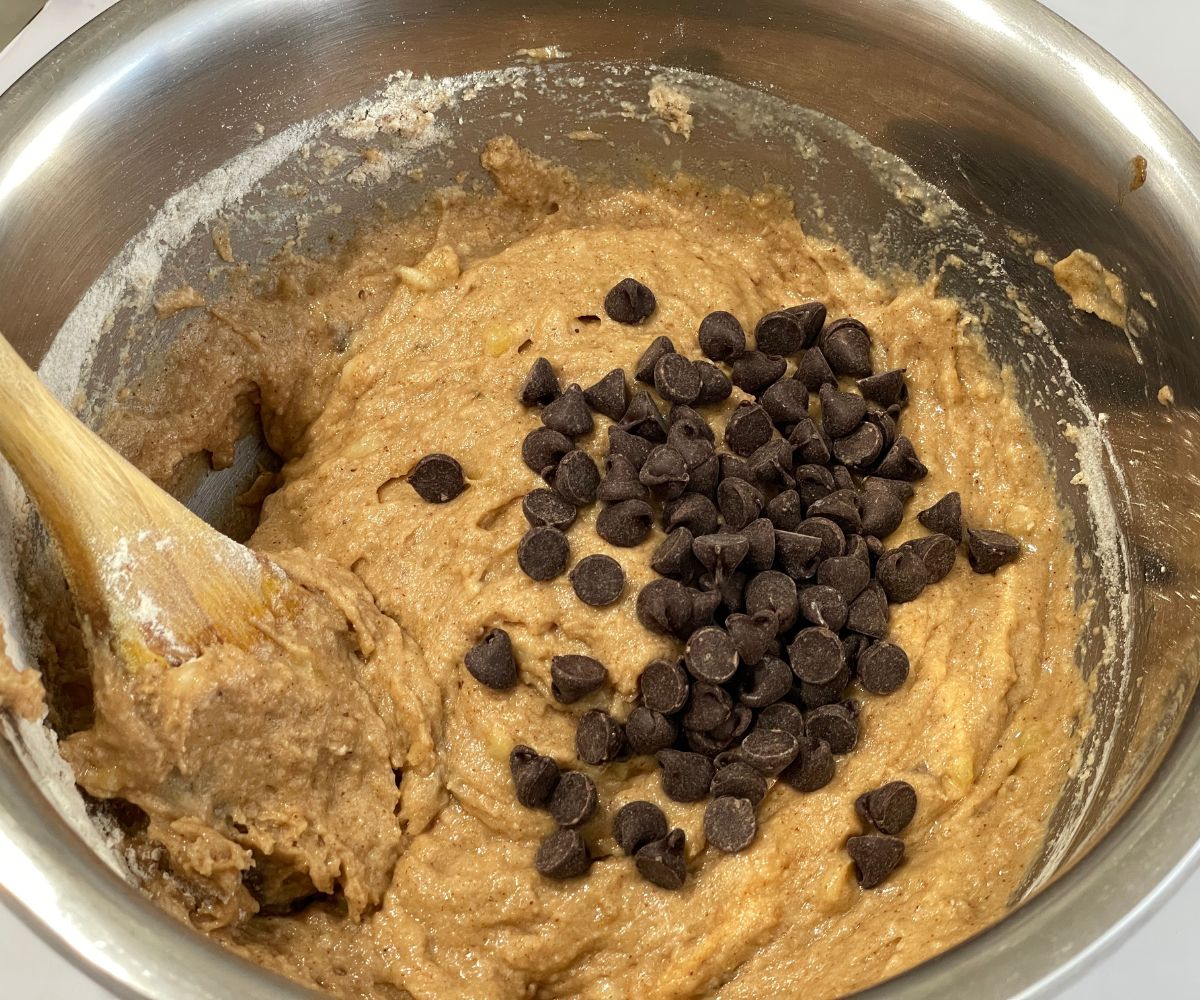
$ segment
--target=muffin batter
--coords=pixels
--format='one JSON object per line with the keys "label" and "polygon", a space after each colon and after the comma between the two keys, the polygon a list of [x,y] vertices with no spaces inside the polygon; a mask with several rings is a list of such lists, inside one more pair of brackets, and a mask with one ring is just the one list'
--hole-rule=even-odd
{"label": "muffin batter", "polygon": [[[393,636],[362,653],[395,704],[382,729],[402,733],[391,884],[365,908],[338,891],[308,896],[306,857],[275,859],[290,877],[263,885],[237,827],[210,810],[188,842],[155,843],[155,803],[122,753],[120,723],[97,701],[97,723],[66,743],[77,764],[97,749],[122,779],[96,783],[88,766],[77,773],[89,793],[133,800],[151,815],[151,832],[132,835],[154,897],[257,962],[346,997],[758,997],[801,993],[815,1000],[863,988],[911,966],[1001,918],[1043,839],[1085,723],[1085,689],[1073,661],[1080,621],[1073,604],[1074,562],[1044,459],[1006,386],[954,304],[929,284],[892,289],[865,277],[839,249],[807,238],[778,192],[715,191],[681,178],[644,189],[593,187],[499,139],[483,155],[500,191],[489,197],[446,191],[418,218],[380,225],[325,262],[285,257],[275,276],[212,308],[180,342],[179,354],[132,392],[109,437],[161,482],[176,480],[198,452],[227,464],[233,443],[259,409],[266,437],[287,463],[256,492],[268,492],[252,546],[332,582],[365,588],[369,631]],[[617,366],[629,371],[652,338],[666,333],[682,353],[698,358],[697,323],[709,310],[730,310],[749,330],[762,313],[813,298],[865,322],[874,335],[876,371],[904,366],[912,396],[902,426],[930,468],[890,545],[920,533],[912,514],[958,489],[968,524],[1006,529],[1025,542],[1020,559],[991,576],[971,573],[965,559],[914,603],[893,606],[890,639],[908,651],[913,673],[888,699],[862,694],[862,742],[823,790],[805,796],[778,784],[761,804],[757,841],[739,855],[704,851],[703,807],[666,800],[650,758],[594,769],[574,761],[575,720],[590,707],[628,714],[645,663],[679,648],[639,625],[633,604],[661,530],[636,549],[612,549],[593,532],[597,508],[585,508],[571,534],[572,561],[602,551],[621,561],[630,583],[617,605],[592,609],[576,599],[566,577],[535,584],[516,568],[523,495],[539,484],[521,460],[521,440],[539,421],[516,400],[532,359],[545,355],[567,379],[587,386]],[[533,853],[553,820],[514,802],[507,755],[522,742],[594,776],[602,807],[583,833],[604,855],[584,878],[552,883],[534,872]],[[898,778],[915,786],[920,809],[905,835],[908,859],[879,890],[861,891],[844,848],[861,826],[852,806],[859,793]],[[671,893],[644,882],[608,836],[613,812],[632,799],[654,800],[686,834],[692,865],[684,889]],[[516,689],[496,693],[471,680],[462,654],[493,625],[511,634],[522,676]],[[612,685],[566,707],[550,697],[550,658],[584,652],[607,665]],[[469,488],[449,504],[426,504],[404,480],[418,459],[434,451],[454,455],[465,469]],[[643,326],[621,326],[603,315],[604,292],[627,274],[653,288],[659,307]],[[375,780],[363,788],[313,786],[312,796],[375,794]],[[607,420],[580,444],[600,458]],[[242,883],[226,879],[231,852],[244,858]],[[239,781],[233,765],[209,784]]]}

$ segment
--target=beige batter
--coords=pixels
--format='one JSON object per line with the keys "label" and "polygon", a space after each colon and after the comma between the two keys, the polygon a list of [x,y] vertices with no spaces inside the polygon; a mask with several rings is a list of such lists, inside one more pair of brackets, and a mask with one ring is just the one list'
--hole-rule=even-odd
{"label": "beige batter", "polygon": [[[493,198],[446,191],[418,218],[379,225],[325,262],[286,257],[273,278],[252,283],[196,321],[174,360],[131,393],[110,437],[163,483],[179,477],[188,456],[207,450],[220,465],[258,407],[270,442],[287,460],[251,544],[272,556],[294,550],[353,572],[401,636],[362,654],[397,706],[382,722],[399,737],[399,786],[394,873],[376,908],[336,892],[288,914],[248,916],[220,901],[247,891],[283,910],[252,872],[245,890],[204,875],[203,836],[193,837],[188,858],[135,833],[154,895],[252,959],[343,996],[393,998],[835,997],[898,973],[999,919],[1042,842],[1085,724],[1086,696],[1073,659],[1080,622],[1073,605],[1074,562],[1044,459],[1010,393],[952,302],[927,285],[893,290],[864,277],[839,249],[806,238],[779,193],[714,192],[683,178],[639,190],[590,186],[498,139],[483,156],[501,192]],[[506,758],[514,743],[527,743],[573,767],[575,718],[593,706],[628,714],[641,668],[674,646],[639,626],[632,601],[660,532],[635,551],[612,549],[594,533],[595,507],[571,530],[572,558],[607,551],[625,566],[630,584],[620,604],[596,610],[576,600],[566,578],[537,585],[516,569],[522,496],[538,483],[519,458],[522,437],[539,422],[515,397],[533,358],[548,356],[566,380],[588,385],[617,365],[627,369],[658,334],[696,358],[698,320],[711,309],[732,310],[749,329],[763,312],[814,297],[873,330],[876,370],[905,366],[912,397],[901,424],[930,468],[893,543],[920,532],[911,516],[952,489],[961,491],[967,523],[1006,530],[1026,543],[1020,559],[991,576],[972,574],[964,559],[916,602],[893,608],[891,638],[906,648],[914,666],[907,684],[888,699],[862,694],[862,740],[825,789],[805,796],[778,785],[762,803],[758,841],[736,856],[703,850],[702,806],[667,801],[648,758],[594,770],[602,807],[584,833],[605,857],[584,878],[552,883],[533,871],[533,853],[553,821],[515,804]],[[843,845],[861,826],[852,809],[857,794],[897,778],[916,787],[920,810],[905,834],[907,861],[879,890],[860,891]],[[691,868],[684,890],[670,893],[644,882],[607,836],[613,811],[632,798],[653,799],[686,832]],[[498,694],[471,680],[462,654],[491,625],[510,632],[522,673],[517,689]],[[586,652],[607,664],[614,686],[563,707],[548,692],[551,656]],[[425,504],[403,480],[416,461],[432,451],[459,458],[470,487],[449,505]],[[630,274],[655,290],[658,311],[639,328],[612,323],[600,307],[608,287]],[[376,808],[377,773],[363,787],[313,782],[311,796],[363,796],[364,811]],[[120,723],[98,703],[96,729],[107,733],[108,763],[121,770]],[[154,811],[132,760],[121,772],[123,795]],[[79,780],[95,795],[112,794],[82,769]],[[600,456],[606,419],[584,445]],[[238,844],[238,830],[223,826],[213,842]],[[208,778],[237,788],[236,766]],[[310,859],[291,857],[284,867],[302,873]],[[269,697],[243,693],[266,712]],[[67,744],[88,747],[91,729]]]}

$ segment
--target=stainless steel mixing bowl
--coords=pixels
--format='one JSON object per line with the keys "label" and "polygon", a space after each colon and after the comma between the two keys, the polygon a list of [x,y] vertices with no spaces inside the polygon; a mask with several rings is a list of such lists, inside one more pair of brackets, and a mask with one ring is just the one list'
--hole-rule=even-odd
{"label": "stainless steel mixing bowl", "polygon": [[[77,387],[94,403],[161,346],[175,328],[160,325],[122,352],[124,330],[150,331],[136,283],[97,282],[121,253],[126,278],[154,262],[149,278],[201,280],[212,259],[203,214],[237,210],[228,200],[247,169],[287,180],[288,165],[269,161],[272,137],[326,110],[352,104],[398,68],[440,76],[513,65],[515,50],[554,43],[571,55],[523,71],[534,86],[483,87],[477,102],[459,104],[461,139],[421,159],[429,184],[471,164],[477,140],[500,130],[573,163],[601,160],[618,173],[651,163],[751,183],[772,179],[794,187],[802,220],[843,240],[866,268],[967,258],[943,278],[951,291],[994,307],[986,333],[993,354],[1016,370],[1022,398],[1053,461],[1063,502],[1074,510],[1093,625],[1081,640],[1079,662],[1096,687],[1096,732],[1013,915],[982,935],[869,993],[897,997],[1034,995],[1095,959],[1178,884],[1200,856],[1200,720],[1191,705],[1200,665],[1200,479],[1200,146],[1150,92],[1099,48],[1031,0],[798,0],[583,5],[547,0],[518,9],[497,0],[196,0],[186,3],[125,0],[53,52],[0,101],[0,324],[32,362],[53,351],[45,371],[65,396]],[[39,730],[3,723],[11,740],[0,742],[0,895],[63,952],[121,995],[174,1000],[300,996],[304,992],[233,957],[155,910],[80,832],[80,804],[36,747]],[[1060,256],[1081,245],[1125,278],[1137,315],[1128,333],[1070,310],[1046,271],[1031,260],[1034,245]],[[614,115],[613,94],[644,94],[654,64],[727,79],[750,91],[683,74],[698,99],[698,127],[686,144],[654,124]],[[401,183],[353,190],[339,173],[326,181],[349,211],[309,215],[309,239],[321,239],[379,197],[403,209],[421,188]],[[902,160],[961,207],[930,228],[929,206],[895,163],[881,173],[861,142],[792,105],[816,108]],[[288,208],[277,194],[251,194],[241,208],[268,208],[243,228],[252,261],[279,245],[303,206]],[[117,322],[83,370],[62,363],[109,304]],[[27,614],[11,578],[12,556],[0,576],[0,605],[13,643]],[[564,142],[566,122],[602,121],[613,145]],[[214,514],[229,491],[228,478],[201,486],[191,502]],[[205,200],[170,201],[173,192],[198,182]],[[1149,165],[1144,186],[1132,182],[1130,160],[1141,155]],[[1098,411],[1083,438],[1063,439],[1064,423],[1085,424]],[[22,514],[10,497],[0,530]],[[224,174],[209,171],[256,148]],[[1009,302],[1007,287],[1021,290],[1022,309]],[[1065,391],[1067,365],[1081,387]]]}

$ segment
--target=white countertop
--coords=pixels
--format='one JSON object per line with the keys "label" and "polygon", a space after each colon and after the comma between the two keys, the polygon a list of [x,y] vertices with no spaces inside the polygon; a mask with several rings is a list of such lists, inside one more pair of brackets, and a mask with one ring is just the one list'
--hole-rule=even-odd
{"label": "white countertop", "polygon": [[[1200,70],[1195,69],[1195,52],[1200,33],[1200,0],[1042,0],[1100,42],[1150,85],[1196,134],[1200,134]],[[1116,951],[1087,971],[1081,979],[1059,993],[1061,1000],[1125,1000],[1134,996],[1187,997],[1200,995],[1200,975],[1191,964],[1194,928],[1200,923],[1200,872]],[[0,997],[28,1000],[107,1000],[110,995],[77,971],[0,906]],[[30,60],[47,51],[85,19],[110,5],[113,0],[49,0],[46,10],[16,49],[0,55],[0,91],[6,88]]]}

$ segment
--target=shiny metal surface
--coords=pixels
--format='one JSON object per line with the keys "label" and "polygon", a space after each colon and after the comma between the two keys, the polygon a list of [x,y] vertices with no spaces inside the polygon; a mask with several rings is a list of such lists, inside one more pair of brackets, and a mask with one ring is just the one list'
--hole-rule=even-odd
{"label": "shiny metal surface", "polygon": [[[1100,662],[1098,642],[1084,642],[1080,662],[1096,676],[1098,730],[1113,762],[1084,772],[1094,794],[1086,810],[1064,805],[1056,826],[1072,868],[993,930],[872,992],[889,997],[940,997],[969,987],[980,998],[1042,993],[1127,929],[1198,860],[1200,721],[1191,702],[1200,668],[1200,528],[1200,345],[1200,147],[1150,93],[1102,51],[1030,0],[792,0],[730,7],[718,2],[586,6],[546,1],[518,12],[501,2],[412,4],[397,0],[197,0],[188,4],[125,0],[49,56],[0,101],[0,297],[5,331],[32,361],[40,358],[84,292],[172,194],[239,153],[295,122],[355,101],[397,68],[436,76],[510,65],[517,48],[555,43],[572,54],[567,65],[599,86],[598,60],[652,62],[721,76],[830,115],[899,157],[970,212],[976,238],[1003,262],[1005,272],[985,288],[949,285],[965,297],[1003,300],[1006,282],[1020,287],[1106,424],[1113,460],[1091,470],[1129,492],[1119,505],[1131,628],[1115,637],[1130,664]],[[304,993],[234,958],[163,916],[93,855],[41,794],[8,742],[0,742],[0,892],[59,946],[124,995],[151,998],[280,997]],[[903,264],[927,261],[934,239],[915,219],[892,212],[852,156],[832,152],[825,167],[805,166],[791,150],[747,142],[733,108],[725,129],[699,129],[686,146],[614,120],[619,158],[712,173],[736,158],[735,179],[769,177],[822,192],[836,233],[866,266],[883,267],[866,236],[892,225]],[[1056,464],[1061,494],[1078,513],[1081,549],[1093,555],[1107,544],[1086,517],[1084,492],[1074,483],[1074,448],[1057,423],[1072,416],[1050,393],[1059,359],[1025,340],[1014,317],[1001,317],[988,328],[990,348],[1019,372],[1023,398]],[[1047,275],[1014,245],[1009,232],[1031,233],[1054,254],[1087,247],[1157,304],[1135,301],[1146,325],[1132,336],[1069,311]],[[554,155],[585,156],[550,138],[568,105],[528,100],[522,127],[501,119],[502,95],[476,104],[464,134],[477,138],[503,129]],[[85,386],[96,399],[124,371],[116,349],[102,350]],[[195,274],[202,231],[172,257],[165,277]],[[1138,154],[1150,161],[1148,184],[1129,191],[1129,159]],[[1170,384],[1176,406],[1160,406],[1155,393]],[[389,193],[401,209],[414,191]],[[466,161],[438,165],[447,176]],[[817,224],[800,199],[802,221]]]}

